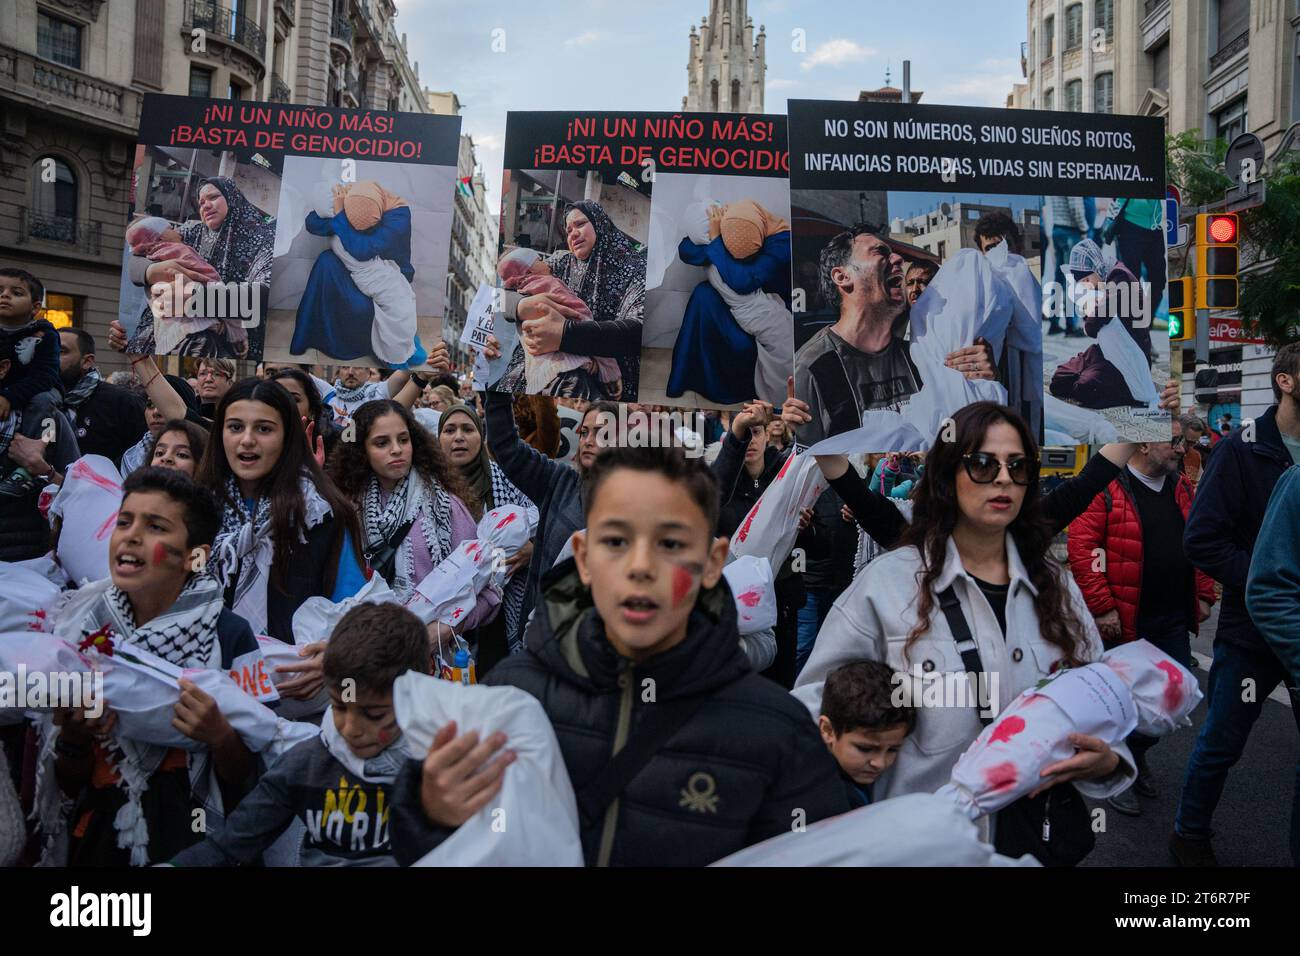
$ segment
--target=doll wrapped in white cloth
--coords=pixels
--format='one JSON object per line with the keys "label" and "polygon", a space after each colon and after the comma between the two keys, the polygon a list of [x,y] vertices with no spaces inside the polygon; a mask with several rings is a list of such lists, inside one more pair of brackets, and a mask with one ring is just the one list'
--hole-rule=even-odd
{"label": "doll wrapped in white cloth", "polygon": [[1100,662],[1064,671],[1039,686],[1022,692],[979,736],[956,761],[950,783],[936,792],[955,801],[973,819],[998,811],[1042,785],[1041,770],[1075,754],[1068,735],[1078,733],[1099,738],[1111,746],[1117,746],[1135,729],[1148,736],[1161,736],[1190,723],[1189,715],[1203,696],[1193,675],[1149,642],[1139,640],[1105,652]]}
{"label": "doll wrapped in white cloth", "polygon": [[427,866],[583,866],[583,857],[575,798],[556,736],[539,701],[527,692],[508,686],[462,685],[411,671],[398,678],[393,687],[393,702],[397,721],[402,730],[408,755],[416,759],[424,757],[439,730],[453,720],[459,727],[476,730],[484,738],[496,732],[504,732],[517,759],[506,769],[498,796],[414,865]]}
{"label": "doll wrapped in white cloth", "polygon": [[782,867],[827,866],[878,867],[894,866],[1036,866],[1038,862],[1028,855],[1016,860],[995,853],[991,845],[980,840],[977,827],[952,802],[937,795],[915,793],[892,798],[814,823],[806,829],[784,834],[739,851],[711,865],[721,867]]}

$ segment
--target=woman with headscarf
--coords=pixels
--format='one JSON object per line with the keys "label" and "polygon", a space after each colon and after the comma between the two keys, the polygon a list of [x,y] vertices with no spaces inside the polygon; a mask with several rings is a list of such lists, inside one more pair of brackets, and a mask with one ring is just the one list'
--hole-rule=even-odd
{"label": "woman with headscarf", "polygon": [[[520,338],[508,370],[495,390],[522,391],[525,350],[531,355],[545,355],[555,352],[615,358],[619,364],[623,380],[622,401],[636,401],[639,378],[639,361],[644,313],[646,256],[636,241],[617,228],[598,202],[586,199],[569,205],[563,219],[568,250],[554,253],[546,260],[552,275],[580,297],[591,311],[594,322],[572,322],[543,295],[525,297],[514,309],[506,308],[506,317],[520,322]],[[598,377],[584,369],[576,369],[557,378],[549,393],[559,397],[599,400],[606,396]],[[548,303],[553,307],[537,311],[534,300]]]}
{"label": "woman with headscarf", "polygon": [[[535,525],[538,517],[536,505],[508,479],[499,465],[489,457],[482,421],[472,408],[456,403],[442,413],[439,424],[439,439],[443,452],[477,494],[486,511],[505,504],[517,505],[527,510]],[[503,592],[504,613],[494,627],[480,628],[479,643],[479,674],[483,672],[500,657],[523,650],[520,614],[527,586],[527,569],[533,550],[531,541],[506,560],[512,572]]]}
{"label": "woman with headscarf", "polygon": [[427,355],[417,336],[415,297],[412,285],[416,271],[411,261],[412,212],[406,201],[369,180],[333,189],[331,216],[325,208],[307,213],[305,227],[310,234],[330,239],[330,245],[317,256],[299,302],[290,353],[299,356],[314,348],[340,363],[373,355],[393,368],[416,367],[425,363]]}
{"label": "woman with headscarf", "polygon": [[699,283],[689,297],[675,344],[666,395],[676,398],[691,390],[718,404],[733,404],[757,397],[779,404],[793,358],[793,321],[791,317],[791,234],[789,224],[754,201],[746,200],[722,206],[715,204],[707,208],[707,237],[694,230],[679,243],[678,256],[684,263],[708,268],[708,279]]}
{"label": "woman with headscarf", "polygon": [[[249,283],[258,299],[258,315],[266,315],[274,247],[276,220],[262,211],[244,196],[232,178],[218,176],[201,179],[197,195],[199,219],[185,223],[177,230],[183,243],[196,251],[216,271],[223,283]],[[171,353],[195,357],[260,357],[265,323],[259,322],[248,330],[247,349],[239,356],[220,325],[186,335]],[[150,289],[155,283],[170,282],[178,275],[191,282],[204,282],[204,278],[186,267],[180,260],[153,261],[143,256],[132,256],[127,267],[133,283]],[[127,345],[128,353],[154,354],[154,310],[147,304]]]}

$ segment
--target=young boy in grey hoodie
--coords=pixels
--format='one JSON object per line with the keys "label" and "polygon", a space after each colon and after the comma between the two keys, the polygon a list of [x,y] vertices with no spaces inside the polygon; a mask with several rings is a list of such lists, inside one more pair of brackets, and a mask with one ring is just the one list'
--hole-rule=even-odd
{"label": "young boy in grey hoodie", "polygon": [[429,673],[428,641],[425,629],[416,617],[396,604],[362,604],[348,612],[337,624],[324,653],[324,674],[332,704],[323,717],[319,736],[298,744],[277,761],[228,817],[223,831],[180,853],[171,862],[178,866],[254,864],[297,817],[306,825],[300,859],[303,866],[396,866],[389,843],[389,816],[393,780],[405,757],[392,702],[392,683],[407,670]]}

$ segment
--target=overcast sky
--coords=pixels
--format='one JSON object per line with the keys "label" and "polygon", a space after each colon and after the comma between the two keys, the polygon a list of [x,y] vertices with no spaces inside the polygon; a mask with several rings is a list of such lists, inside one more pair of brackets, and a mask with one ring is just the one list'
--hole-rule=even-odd
{"label": "overcast sky", "polygon": [[[398,30],[407,34],[408,51],[426,88],[455,91],[462,102],[463,130],[473,137],[488,187],[488,206],[495,214],[499,201],[505,117],[508,110],[679,110],[686,91],[689,29],[708,13],[709,0],[553,0],[547,3],[504,0],[486,4],[451,3],[446,0],[398,0]],[[1025,0],[910,0],[901,3],[870,0],[762,0],[748,5],[756,30],[764,24],[767,36],[766,113],[785,113],[787,98],[854,100],[860,90],[884,86],[886,65],[892,66],[893,86],[901,86],[901,61],[911,59],[913,89],[924,91],[923,103],[1000,106],[1020,77],[1019,52],[1027,24]],[[804,51],[795,50],[797,30],[803,30]]]}

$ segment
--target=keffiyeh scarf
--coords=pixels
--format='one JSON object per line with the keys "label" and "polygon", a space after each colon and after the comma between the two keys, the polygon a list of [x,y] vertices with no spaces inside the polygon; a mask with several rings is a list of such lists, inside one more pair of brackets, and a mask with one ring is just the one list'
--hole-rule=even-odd
{"label": "keffiyeh scarf", "polygon": [[146,457],[150,447],[154,443],[154,438],[151,432],[146,431],[143,437],[123,454],[120,460],[119,472],[123,478],[147,464]]}
{"label": "keffiyeh scarf", "polygon": [[414,519],[414,523],[398,547],[394,578],[390,583],[394,591],[404,597],[420,582],[415,579],[413,531],[419,526],[424,544],[435,567],[452,552],[451,497],[439,483],[428,481],[413,468],[384,501],[377,476],[371,475],[363,495],[361,511],[366,552],[370,553],[379,548],[404,524]]}
{"label": "keffiyeh scarf", "polygon": [[63,404],[64,409],[74,410],[82,405],[102,380],[101,374],[96,367],[92,367],[89,371],[84,374],[72,388],[65,393]]}
{"label": "keffiyeh scarf", "polygon": [[[256,634],[266,633],[267,624],[267,585],[274,556],[274,546],[272,536],[270,498],[258,498],[252,515],[247,513],[237,482],[231,475],[226,482],[226,505],[223,511],[221,528],[213,545],[210,568],[224,589],[234,585],[234,596],[230,604],[232,611],[246,619]],[[331,509],[309,477],[304,474],[299,478],[307,519],[305,529],[299,529],[299,541],[305,541],[305,531],[313,528],[331,514]]]}
{"label": "keffiyeh scarf", "polygon": [[[506,631],[510,652],[515,653],[523,649],[523,623],[520,619],[522,606],[528,585],[528,570],[526,566],[513,574],[507,582],[502,595],[506,625]],[[484,502],[484,511],[507,504],[517,505],[529,511],[531,519],[535,525],[538,519],[537,510],[533,502],[507,478],[500,466],[494,461],[489,461],[491,475],[492,503]]]}
{"label": "keffiyeh scarf", "polygon": [[[54,635],[74,644],[105,629],[117,640],[131,643],[181,668],[218,668],[222,662],[216,624],[223,607],[221,586],[212,577],[201,573],[190,578],[174,603],[162,614],[143,625],[137,625],[127,595],[106,578],[69,593],[57,617]],[[119,848],[129,849],[132,866],[147,865],[149,833],[140,801],[149,781],[167,755],[167,748],[110,735],[103,744],[128,798],[113,820]],[[59,732],[48,713],[35,721],[40,741],[34,814],[39,819],[44,841],[42,865],[56,865],[66,832],[66,811],[72,804],[63,798],[53,774],[54,748]],[[224,819],[224,810],[208,752],[186,753],[192,800],[204,809],[209,828],[219,827]]]}

